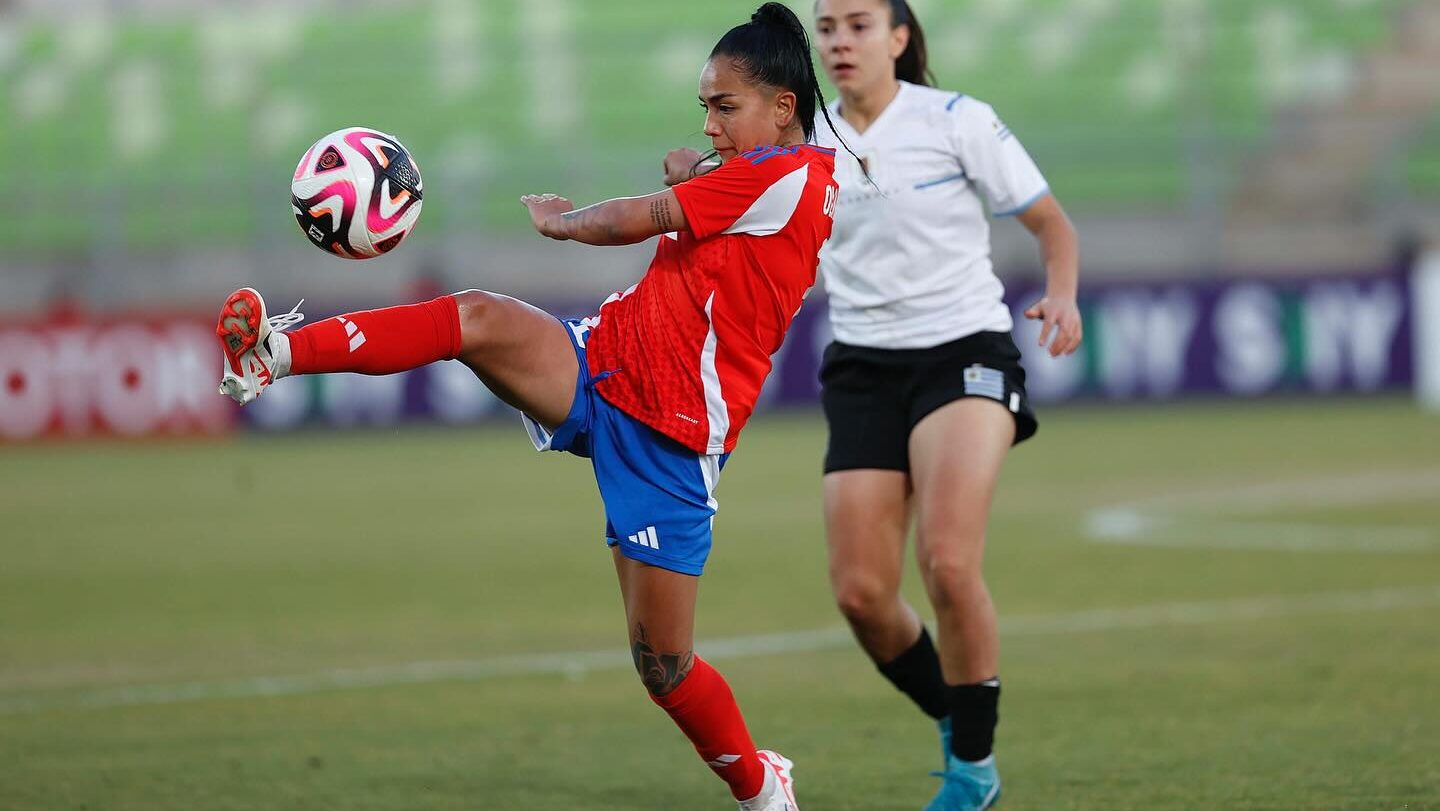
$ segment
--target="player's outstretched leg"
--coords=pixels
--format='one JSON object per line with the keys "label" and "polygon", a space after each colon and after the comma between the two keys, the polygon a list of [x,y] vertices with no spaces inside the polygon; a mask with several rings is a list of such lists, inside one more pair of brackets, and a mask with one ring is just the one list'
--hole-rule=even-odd
{"label": "player's outstretched leg", "polygon": [[216,331],[227,361],[220,391],[243,405],[254,400],[275,380],[285,376],[344,372],[377,375],[398,373],[443,360],[461,359],[496,395],[551,428],[563,422],[573,399],[579,364],[564,325],[545,312],[508,296],[471,290],[422,303],[351,313],[325,320],[287,334],[283,331],[303,319],[297,312],[269,318],[262,296],[252,288],[243,288],[230,295],[222,309]]}

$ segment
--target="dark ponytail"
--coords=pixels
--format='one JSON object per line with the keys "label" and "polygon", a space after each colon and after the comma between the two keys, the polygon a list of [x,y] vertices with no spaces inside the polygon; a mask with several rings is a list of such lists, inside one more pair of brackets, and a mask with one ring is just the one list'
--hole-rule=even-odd
{"label": "dark ponytail", "polygon": [[904,25],[908,27],[909,35],[907,47],[896,60],[895,69],[896,78],[916,85],[935,86],[935,76],[928,66],[928,57],[923,28],[906,0],[889,0],[892,19],[892,28]]}

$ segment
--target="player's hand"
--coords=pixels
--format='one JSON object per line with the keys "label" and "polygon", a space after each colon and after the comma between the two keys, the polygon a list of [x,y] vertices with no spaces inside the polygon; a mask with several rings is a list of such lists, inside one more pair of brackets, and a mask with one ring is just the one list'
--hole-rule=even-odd
{"label": "player's hand", "polygon": [[1045,296],[1025,311],[1024,315],[1029,319],[1044,321],[1039,338],[1039,346],[1044,347],[1049,343],[1049,354],[1053,357],[1072,354],[1081,344],[1083,337],[1082,319],[1074,297],[1057,297]]}
{"label": "player's hand", "polygon": [[526,195],[521,197],[521,203],[527,207],[531,216],[532,222],[538,233],[553,239],[564,240],[569,238],[563,226],[562,215],[574,210],[574,205],[569,199],[552,194]]}
{"label": "player's hand", "polygon": [[703,174],[713,167],[702,165],[697,167],[703,156],[698,151],[688,148],[681,148],[670,151],[665,157],[663,163],[664,182],[666,186],[673,186],[691,179],[696,176]]}

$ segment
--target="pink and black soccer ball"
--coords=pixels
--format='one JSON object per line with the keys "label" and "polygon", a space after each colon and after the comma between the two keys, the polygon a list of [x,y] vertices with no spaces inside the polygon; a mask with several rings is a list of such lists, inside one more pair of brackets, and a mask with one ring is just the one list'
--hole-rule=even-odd
{"label": "pink and black soccer ball", "polygon": [[308,239],[321,249],[347,259],[369,259],[392,251],[414,229],[422,209],[423,185],[419,169],[407,149],[394,137],[370,128],[352,127],[324,136],[307,151],[295,171],[292,186],[292,205],[298,224]]}

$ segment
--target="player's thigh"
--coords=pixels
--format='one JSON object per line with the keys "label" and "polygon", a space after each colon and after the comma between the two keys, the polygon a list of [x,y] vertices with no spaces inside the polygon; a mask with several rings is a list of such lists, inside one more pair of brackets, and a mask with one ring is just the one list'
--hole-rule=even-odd
{"label": "player's thigh", "polygon": [[842,600],[867,600],[898,594],[902,575],[904,551],[909,525],[909,476],[901,470],[855,469],[827,473],[824,478],[824,506],[831,586]]}
{"label": "player's thigh", "polygon": [[1016,424],[1013,415],[997,401],[979,397],[966,397],[949,402],[923,418],[911,432],[909,448],[917,527],[917,554],[923,563],[943,559],[946,564],[980,568],[989,510],[1002,466],[1015,438]]}
{"label": "player's thigh", "polygon": [[826,349],[821,367],[822,403],[828,430],[824,485],[825,519],[832,585],[841,603],[863,604],[898,593],[909,514],[908,491],[908,403],[905,395],[910,371],[899,354],[835,342]]}
{"label": "player's thigh", "polygon": [[694,620],[699,578],[650,565],[625,556],[617,548],[612,551],[625,609],[630,648],[636,669],[649,691],[660,696],[675,688],[688,672],[693,661]]}
{"label": "player's thigh", "polygon": [[472,290],[456,294],[461,326],[461,360],[503,401],[528,414],[551,431],[564,421],[570,410],[575,394],[579,366],[573,343],[565,325],[546,312],[517,299],[494,293]]}
{"label": "player's thigh", "polygon": [[827,426],[827,445],[824,468],[826,474],[858,470],[878,470],[904,473],[908,468],[907,445],[910,406],[904,394],[909,382],[910,369],[896,359],[896,355],[884,351],[832,343],[825,351],[820,372],[822,386],[821,403]]}

